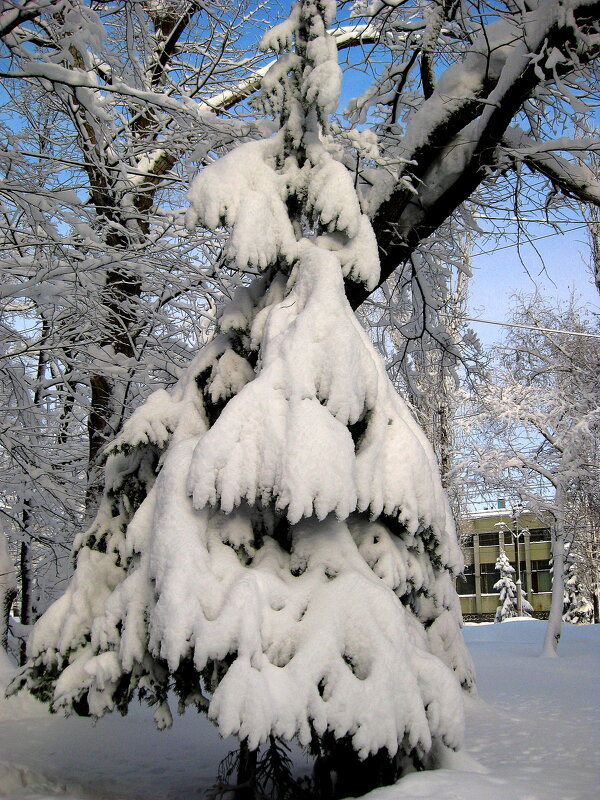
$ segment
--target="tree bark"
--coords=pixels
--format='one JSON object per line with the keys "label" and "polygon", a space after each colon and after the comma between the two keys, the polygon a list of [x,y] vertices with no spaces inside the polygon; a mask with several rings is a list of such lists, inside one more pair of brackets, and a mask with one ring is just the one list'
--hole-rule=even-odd
{"label": "tree bark", "polygon": [[553,564],[552,595],[551,607],[543,645],[543,655],[549,657],[556,657],[561,634],[562,619],[564,598],[564,572],[565,514],[565,500],[564,491],[560,485],[555,490],[555,503],[556,507],[554,521],[551,532]]}
{"label": "tree bark", "polygon": [[257,762],[257,750],[249,750],[247,739],[244,739],[240,744],[238,772],[237,777],[236,800],[254,800],[255,794],[256,768]]}
{"label": "tree bark", "polygon": [[7,648],[9,624],[10,612],[14,600],[17,594],[16,589],[5,589],[0,583],[0,648]]}
{"label": "tree bark", "polygon": [[7,645],[8,631],[10,612],[13,602],[17,594],[17,585],[16,578],[5,540],[4,534],[0,531],[0,648],[6,649]]}
{"label": "tree bark", "polygon": [[[22,538],[20,548],[21,609],[20,614],[21,625],[29,625],[33,623],[36,617],[33,593],[34,580],[31,547],[31,537],[29,531],[32,513],[32,506],[29,499],[25,498],[23,502],[22,521]],[[36,373],[36,381],[33,399],[33,404],[35,408],[39,407],[43,399],[42,390],[42,383],[45,375],[47,359],[43,345],[50,334],[50,326],[46,317],[42,314],[42,330],[41,341],[42,345],[39,352]],[[27,661],[26,646],[26,641],[22,640],[19,655],[20,666],[24,665]]]}
{"label": "tree bark", "polygon": [[[30,625],[34,621],[35,613],[33,598],[33,572],[31,560],[31,544],[28,538],[24,538],[20,546],[20,568],[21,590],[21,598],[20,621],[22,625]],[[19,662],[22,667],[27,662],[26,641],[22,640],[19,651]],[[28,537],[27,529],[29,518],[29,513],[28,509],[24,509],[23,514],[23,536]]]}

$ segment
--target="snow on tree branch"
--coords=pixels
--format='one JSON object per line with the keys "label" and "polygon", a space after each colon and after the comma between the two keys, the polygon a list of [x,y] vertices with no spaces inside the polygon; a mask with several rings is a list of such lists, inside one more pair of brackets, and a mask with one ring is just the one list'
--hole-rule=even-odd
{"label": "snow on tree branch", "polygon": [[[600,35],[597,30],[598,3],[573,1],[566,7],[554,0],[544,0],[515,15],[508,15],[473,30],[473,42],[464,56],[442,72],[435,87],[406,119],[401,135],[394,117],[388,124],[388,137],[402,165],[364,190],[379,246],[382,269],[381,281],[385,279],[468,198],[497,166],[498,152],[503,137],[517,114],[554,80],[566,103],[578,104],[574,94],[584,82],[580,77],[595,59]],[[363,289],[348,287],[352,304],[356,308],[366,295]],[[574,166],[570,183],[577,185],[581,173]],[[542,126],[534,132],[547,139]],[[597,184],[595,180],[589,190],[595,194]],[[568,85],[571,78],[577,87],[574,91]],[[561,185],[566,187],[566,174]]]}

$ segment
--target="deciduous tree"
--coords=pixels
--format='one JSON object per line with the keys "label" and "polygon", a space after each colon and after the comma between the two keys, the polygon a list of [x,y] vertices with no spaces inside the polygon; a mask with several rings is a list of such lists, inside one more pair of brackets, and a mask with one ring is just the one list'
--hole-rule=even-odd
{"label": "deciduous tree", "polygon": [[516,297],[511,331],[497,351],[497,366],[464,426],[469,430],[473,455],[468,459],[466,469],[484,478],[488,485],[524,502],[535,511],[549,510],[553,516],[552,537],[553,579],[552,604],[544,651],[546,655],[554,655],[560,636],[560,625],[563,609],[565,544],[578,533],[568,522],[570,509],[579,492],[592,491],[598,480],[597,442],[600,419],[600,392],[597,379],[600,367],[597,323],[588,319],[573,299],[565,308],[557,309],[538,295]]}

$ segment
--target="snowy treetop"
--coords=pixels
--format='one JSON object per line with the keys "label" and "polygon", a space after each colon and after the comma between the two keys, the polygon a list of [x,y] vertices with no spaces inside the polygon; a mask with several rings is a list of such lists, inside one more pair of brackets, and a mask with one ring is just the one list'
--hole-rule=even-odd
{"label": "snowy treetop", "polygon": [[[263,40],[262,46],[281,52],[296,43],[297,53],[283,53],[263,78],[264,101],[281,117],[281,131],[270,139],[243,144],[199,174],[193,183],[188,195],[191,205],[187,224],[201,223],[213,229],[223,224],[231,230],[227,251],[230,262],[242,271],[262,271],[280,262],[291,265],[299,258],[298,243],[307,226],[322,235],[320,245],[337,252],[343,275],[372,289],[379,280],[379,264],[376,241],[368,219],[363,215],[350,173],[334,156],[335,149],[326,134],[328,115],[338,106],[341,78],[334,38],[326,34],[322,14],[328,19],[335,13],[335,3],[296,3],[287,21],[274,28]],[[290,202],[303,206],[308,219],[295,219],[290,214]]]}
{"label": "snowy treetop", "polygon": [[[362,213],[349,171],[334,158],[319,120],[327,116],[329,102],[321,85],[332,86],[327,64],[339,71],[335,44],[324,28],[323,15],[332,14],[335,4],[296,3],[287,21],[266,36],[262,44],[279,52],[296,44],[296,54],[284,54],[267,74],[263,88],[267,93],[280,91],[281,130],[274,138],[242,145],[206,169],[195,179],[189,194],[191,205],[190,221],[231,228],[227,255],[239,270],[267,270],[277,264],[290,273],[283,296],[254,315],[241,307],[239,299],[233,305],[240,318],[234,323],[226,310],[223,322],[247,334],[251,350],[261,353],[256,378],[234,397],[195,450],[188,486],[197,508],[213,505],[228,513],[243,503],[274,504],[294,524],[314,514],[320,520],[332,513],[343,520],[355,511],[398,516],[411,534],[431,526],[438,534],[448,526],[448,513],[439,488],[431,480],[433,457],[424,437],[400,401],[345,299],[343,276],[375,286],[379,275],[377,245],[370,223]],[[303,205],[307,219],[289,212],[293,200]],[[243,363],[231,362],[232,372]],[[450,560],[459,563],[456,553]]]}

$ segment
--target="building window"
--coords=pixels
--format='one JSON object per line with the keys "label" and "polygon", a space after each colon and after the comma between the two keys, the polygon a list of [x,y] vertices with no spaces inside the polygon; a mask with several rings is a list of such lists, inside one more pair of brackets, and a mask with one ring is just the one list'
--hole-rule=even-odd
{"label": "building window", "polygon": [[552,578],[550,570],[550,563],[548,559],[543,560],[531,560],[531,587],[533,592],[536,593],[551,592],[552,588]]}
{"label": "building window", "polygon": [[475,579],[474,564],[465,565],[464,574],[458,578],[456,583],[457,589],[457,593],[462,596],[475,594]]}
{"label": "building window", "polygon": [[479,536],[479,546],[499,546],[499,532],[488,532],[486,533],[481,533]]}
{"label": "building window", "polygon": [[530,542],[549,542],[551,539],[551,533],[549,528],[545,528],[541,529],[534,529],[530,530]]}
{"label": "building window", "polygon": [[493,587],[500,577],[500,573],[495,568],[495,563],[480,563],[481,577],[481,594],[497,594]]}

